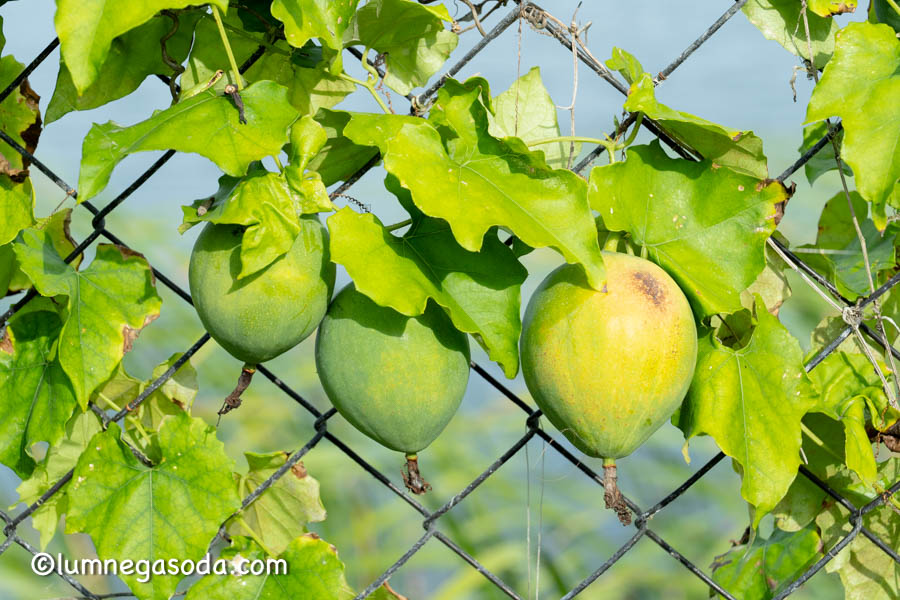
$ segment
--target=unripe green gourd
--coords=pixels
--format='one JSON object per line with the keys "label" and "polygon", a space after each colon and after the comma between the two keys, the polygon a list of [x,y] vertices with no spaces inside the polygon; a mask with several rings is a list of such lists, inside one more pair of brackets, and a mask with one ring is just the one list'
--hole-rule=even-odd
{"label": "unripe green gourd", "polygon": [[603,251],[607,275],[606,292],[594,290],[588,285],[581,266],[567,264],[550,273],[533,295],[526,310],[521,341],[522,370],[529,391],[549,421],[578,448],[590,456],[603,458],[609,485],[607,498],[623,519],[628,512],[615,486],[615,459],[629,455],[672,416],[681,403],[690,385],[697,358],[697,333],[689,303],[675,281],[657,265],[635,256]]}
{"label": "unripe green gourd", "polygon": [[241,270],[240,249],[244,228],[237,225],[208,223],[194,245],[189,268],[189,283],[196,310],[204,326],[213,338],[232,355],[245,362],[251,373],[255,365],[273,359],[298,344],[313,332],[325,314],[334,286],[335,266],[329,259],[327,231],[314,214],[300,217],[301,230],[288,252],[257,273],[238,279]]}
{"label": "unripe green gourd", "polygon": [[407,470],[403,476],[410,490],[421,494],[430,487],[418,474],[416,454],[428,446],[443,430],[457,410],[468,383],[470,353],[467,336],[456,329],[444,311],[431,302],[419,317],[408,317],[390,308],[378,305],[350,284],[337,294],[319,328],[316,341],[316,363],[320,380],[330,400],[342,416],[360,431],[386,447],[407,454]]}

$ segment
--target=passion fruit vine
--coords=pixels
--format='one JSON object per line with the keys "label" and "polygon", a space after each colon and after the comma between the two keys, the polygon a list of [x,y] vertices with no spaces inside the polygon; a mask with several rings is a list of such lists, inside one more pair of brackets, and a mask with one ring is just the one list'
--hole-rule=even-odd
{"label": "passion fruit vine", "polygon": [[313,214],[300,217],[301,230],[288,252],[257,273],[238,279],[241,269],[240,250],[244,227],[236,225],[207,223],[194,245],[189,268],[189,285],[197,313],[211,337],[233,356],[245,362],[237,387],[226,399],[221,415],[239,406],[241,394],[247,386],[258,364],[273,359],[300,343],[314,331],[325,314],[334,287],[335,267],[329,260],[327,230]]}
{"label": "passion fruit vine", "polygon": [[469,373],[470,350],[467,336],[456,329],[445,312],[431,302],[419,317],[408,317],[390,308],[378,305],[350,284],[336,296],[319,328],[316,341],[316,365],[323,388],[338,412],[358,430],[388,448],[406,454],[407,462],[403,477],[408,489],[417,494],[425,493],[431,486],[419,475],[417,454],[435,440],[456,412],[466,389]]}
{"label": "passion fruit vine", "polygon": [[521,343],[522,374],[535,401],[551,423],[585,454],[604,459],[606,505],[616,511],[623,523],[630,523],[631,516],[617,488],[615,460],[631,454],[676,411],[688,390],[697,358],[697,334],[689,303],[675,281],[657,265],[635,256],[603,251],[607,275],[606,292],[593,290],[587,283],[582,267],[568,264],[553,271],[533,294],[525,313]]}

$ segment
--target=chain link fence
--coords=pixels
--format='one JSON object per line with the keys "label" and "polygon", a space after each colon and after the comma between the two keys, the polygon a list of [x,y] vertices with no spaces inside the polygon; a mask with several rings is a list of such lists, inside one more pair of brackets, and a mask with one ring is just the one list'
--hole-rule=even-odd
{"label": "chain link fence", "polygon": [[[509,585],[438,529],[441,517],[457,506],[536,436],[598,485],[598,498],[602,496],[603,478],[540,426],[541,411],[531,407],[473,360],[471,369],[523,411],[527,432],[468,485],[435,511],[430,511],[328,430],[336,409],[321,412],[262,364],[257,370],[314,418],[315,435],[301,448],[295,451],[283,466],[241,501],[243,510],[325,439],[422,516],[423,535],[356,598],[367,598],[423,547],[434,540],[444,545],[510,598],[523,598]],[[625,96],[629,89],[573,37],[578,33],[534,3],[513,3],[509,11],[459,60],[420,96],[407,95],[411,114],[420,114],[429,104],[437,90],[515,22],[521,20],[555,38],[567,52],[574,52],[582,63]],[[576,597],[610,569],[643,538],[648,538],[702,581],[714,593],[731,600],[737,599],[649,526],[653,517],[675,501],[726,457],[721,451],[669,494],[650,507],[642,507],[626,497],[625,501],[634,515],[634,534],[608,558],[562,597],[566,600]],[[886,341],[859,319],[859,312],[900,282],[900,272],[869,296],[853,303],[839,293],[836,287],[773,237],[768,244],[810,284],[831,297],[848,322],[843,331],[808,362],[805,370],[811,371],[851,335],[863,335],[887,351]],[[860,534],[900,565],[900,554],[863,525],[863,516],[886,503],[900,488],[898,480],[885,493],[859,508],[802,465],[799,472],[849,512],[848,522],[853,528],[833,546],[823,550],[823,556],[775,596],[779,600],[793,594]],[[100,237],[127,248],[127,244],[106,228],[105,219],[177,153],[169,150],[130,185],[102,209],[88,201],[78,205],[92,213],[92,231],[64,260],[72,262]],[[0,510],[5,539],[0,546],[0,555],[15,543],[34,555],[39,551],[17,533],[17,528],[44,503],[70,481],[74,471],[69,471],[35,502],[15,516]],[[92,405],[105,427],[124,418],[162,385],[211,338],[205,333],[169,369],[146,387],[140,395],[119,412],[111,415]],[[654,79],[660,84],[740,10],[747,0],[737,0]],[[74,199],[78,193],[42,162],[0,129],[0,138],[30,161],[33,166]],[[820,151],[841,130],[840,123],[775,179],[782,183]],[[0,102],[13,92],[60,44],[56,38],[0,94]],[[696,161],[693,151],[669,137],[651,120],[644,117],[641,124],[681,157]],[[56,573],[83,597],[91,600],[132,596],[128,593],[96,594],[66,573]],[[332,199],[346,193],[381,158],[377,156],[330,193]],[[189,293],[153,267],[155,278],[187,303],[192,303]],[[0,326],[37,295],[33,288],[0,317]],[[595,148],[571,170],[581,174],[605,148]],[[266,52],[262,45],[239,69],[245,72]],[[224,524],[210,546],[225,533]],[[900,358],[900,350],[889,348],[895,357]],[[624,125],[632,123],[636,115],[631,114]],[[363,54],[350,50],[360,60]]]}

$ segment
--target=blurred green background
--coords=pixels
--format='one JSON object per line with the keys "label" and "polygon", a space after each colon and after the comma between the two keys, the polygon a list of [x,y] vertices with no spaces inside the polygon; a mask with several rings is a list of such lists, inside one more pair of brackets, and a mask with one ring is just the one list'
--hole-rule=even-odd
{"label": "blurred green background", "polygon": [[[557,598],[604,562],[633,532],[602,507],[602,489],[540,441],[533,441],[467,499],[440,520],[439,528],[524,597]],[[798,59],[762,36],[739,12],[657,90],[661,102],[731,127],[752,130],[763,138],[773,178],[796,159],[811,82],[798,76],[796,104],[789,83]],[[352,587],[362,589],[405,552],[423,532],[419,515],[325,440],[303,460],[310,473],[320,481],[328,519],[311,527],[339,549]],[[179,236],[180,206],[216,191],[217,168],[197,155],[178,155],[106,219],[107,227],[186,289],[189,252],[199,227]],[[462,408],[441,437],[420,456],[423,471],[435,488],[421,500],[429,509],[438,507],[471,481],[526,431],[524,414],[473,372]],[[659,71],[730,6],[729,0],[682,3],[644,0],[632,2],[587,2],[579,8],[578,21],[593,22],[586,39],[594,55],[604,60],[616,45],[636,55],[650,73]],[[739,493],[740,482],[727,459],[651,521],[651,527],[704,569],[740,537],[749,520]],[[244,397],[244,407],[223,420],[218,435],[243,470],[243,451],[297,450],[313,435],[313,417],[259,375]],[[555,41],[523,24],[521,31],[514,24],[460,73],[461,78],[480,73],[490,80],[496,95],[536,64],[557,105],[569,104],[572,93],[572,56]],[[582,594],[582,598],[667,599],[707,598],[707,587],[646,537],[609,571]],[[93,122],[135,123],[170,103],[168,88],[151,77],[135,94],[96,110],[67,115],[44,131],[36,155],[73,187],[77,182],[81,141]],[[690,447],[690,465],[682,457],[683,436],[667,424],[640,450],[620,463],[620,488],[644,508],[663,498],[718,451],[709,438],[695,439]],[[446,547],[433,539],[390,580],[394,589],[412,599],[489,599],[505,597]],[[125,362],[131,374],[147,379],[155,365],[188,347],[203,333],[193,309],[162,286],[163,316],[144,331]],[[12,1],[1,8],[7,52],[26,64],[53,38],[53,0]],[[790,179],[798,185],[779,230],[795,245],[814,241],[819,210],[840,186],[835,171],[823,176],[811,190],[801,170]],[[193,411],[211,424],[241,365],[211,341],[193,358],[201,386]],[[578,84],[575,124],[580,135],[598,136],[613,129],[613,116],[621,113],[622,96],[582,66]],[[14,545],[0,559],[0,599],[70,597],[74,591],[56,578],[40,578],[31,573],[28,553]],[[320,410],[330,406],[316,378],[312,337],[268,366]],[[827,312],[826,304],[791,275],[794,294],[781,310],[780,317],[807,350],[810,331]],[[336,417],[328,428],[400,486],[401,455],[383,449]],[[383,186],[383,169],[370,171],[351,191],[387,224],[403,218]],[[161,154],[145,153],[124,160],[96,204],[106,204]],[[523,306],[545,273],[560,263],[556,253],[539,251],[524,258],[531,275],[523,288]],[[59,53],[57,49],[29,79],[45,110],[56,80]],[[820,572],[795,598],[842,598],[837,577]],[[61,191],[33,169],[40,215],[46,215],[65,198]],[[87,536],[58,534],[49,550],[79,557],[94,552]],[[0,498],[6,507],[16,503],[17,477],[0,466]],[[545,3],[544,7],[568,23],[578,2],[568,0]],[[371,98],[358,91],[338,108],[378,111]],[[119,581],[82,578],[96,593],[128,591]],[[73,233],[80,240],[91,230],[87,210],[74,212]],[[504,376],[473,343],[473,357],[500,380]],[[465,33],[451,63],[477,41],[478,32]],[[463,2],[447,1],[451,14],[461,18],[468,10]],[[507,384],[528,399],[521,375]],[[561,130],[569,131],[569,112],[559,111]],[[35,545],[38,536],[27,526],[18,530]],[[840,18],[843,22],[865,18],[859,14]],[[401,107],[404,99],[394,96],[394,107]],[[489,26],[511,6],[489,19]],[[341,271],[338,287],[348,280]],[[584,459],[597,470],[599,461]]]}

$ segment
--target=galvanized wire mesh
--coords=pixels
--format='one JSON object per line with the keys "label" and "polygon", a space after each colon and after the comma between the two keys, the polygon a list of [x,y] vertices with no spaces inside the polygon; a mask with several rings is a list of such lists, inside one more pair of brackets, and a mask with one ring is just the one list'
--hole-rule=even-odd
{"label": "galvanized wire mesh", "polygon": [[[356,598],[369,596],[423,547],[434,539],[443,544],[510,598],[522,598],[514,589],[438,529],[440,518],[464,500],[536,436],[602,488],[604,479],[540,426],[541,411],[534,409],[474,361],[471,366],[476,373],[525,413],[526,433],[468,485],[435,511],[430,511],[328,430],[328,423],[337,411],[321,412],[262,364],[257,370],[314,418],[315,435],[301,448],[293,452],[286,464],[242,500],[242,508],[246,508],[324,439],[336,446],[353,461],[421,515],[424,534]],[[574,45],[579,60],[625,96],[629,88],[571,38],[574,33],[532,2],[515,4],[475,45],[419,96],[408,95],[411,115],[421,113],[447,78],[452,77],[519,18],[553,36],[570,53]],[[625,501],[634,515],[634,534],[604,562],[565,594],[564,600],[576,597],[620,560],[643,537],[651,540],[721,597],[738,600],[649,526],[651,518],[681,496],[726,457],[720,452],[668,495],[646,509],[625,497]],[[860,508],[801,465],[799,472],[849,512],[850,532],[825,551],[822,557],[774,597],[779,600],[792,594],[861,534],[899,564],[900,555],[863,525],[863,516],[882,505],[900,489],[900,481],[895,482],[885,493]],[[177,153],[168,151],[102,209],[87,201],[78,205],[92,213],[92,231],[64,260],[70,263],[101,237],[121,246],[128,246],[105,226],[105,217],[123,203]],[[867,297],[855,303],[842,296],[833,284],[810,267],[776,239],[769,242],[798,269],[843,307],[865,307],[900,282],[899,273]],[[14,517],[0,510],[5,539],[0,546],[0,555],[15,543],[34,555],[39,551],[17,534],[17,527],[72,479],[71,470],[35,502]],[[139,396],[113,416],[94,408],[106,426],[125,417],[165,382],[211,338],[205,333],[169,369],[147,386]],[[665,80],[743,6],[746,0],[738,0],[655,77],[658,83]],[[887,352],[885,342],[864,323],[850,323],[838,336],[806,364],[809,372],[857,330]],[[76,198],[78,193],[41,161],[14,141],[6,132],[0,130],[0,138],[33,163],[34,167],[68,194]],[[0,94],[0,102],[14,91],[60,44],[56,38]],[[641,125],[684,158],[696,160],[694,152],[667,136],[651,119],[644,118]],[[841,129],[840,124],[776,178],[781,183],[799,169]],[[95,594],[66,573],[55,573],[85,598],[95,599],[130,596],[126,593]],[[377,156],[330,193],[333,198],[345,193],[381,158]],[[155,278],[186,302],[192,303],[189,293],[153,267]],[[37,295],[32,289],[0,317],[0,326]],[[572,169],[581,173],[604,149],[599,146]],[[243,73],[266,52],[262,45],[240,68]],[[900,359],[900,352],[891,347],[893,355]],[[225,534],[223,525],[216,538]]]}

